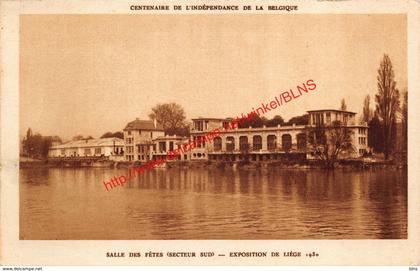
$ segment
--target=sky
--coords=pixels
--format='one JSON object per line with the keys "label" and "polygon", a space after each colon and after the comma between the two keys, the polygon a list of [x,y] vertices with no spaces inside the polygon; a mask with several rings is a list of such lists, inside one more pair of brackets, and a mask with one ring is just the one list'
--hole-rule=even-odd
{"label": "sky", "polygon": [[188,120],[198,117],[233,117],[249,111],[284,91],[313,79],[317,84],[317,90],[271,112],[265,117],[280,115],[287,120],[315,109],[338,109],[342,98],[346,100],[348,110],[360,113],[365,95],[374,96],[377,91],[376,76],[379,65],[384,53],[389,55],[393,64],[397,86],[401,90],[407,86],[407,48],[406,17],[402,15],[319,15],[297,14],[292,15],[233,14],[225,15],[21,15],[20,42],[20,136],[25,135],[28,128],[43,135],[57,135],[64,139],[79,135],[98,137],[109,131],[121,131],[128,122],[136,118],[147,119],[152,107],[158,103],[175,102],[183,106]]}

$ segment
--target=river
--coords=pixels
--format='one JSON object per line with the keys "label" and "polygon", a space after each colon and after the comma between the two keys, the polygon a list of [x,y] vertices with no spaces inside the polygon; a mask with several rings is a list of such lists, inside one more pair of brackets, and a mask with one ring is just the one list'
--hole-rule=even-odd
{"label": "river", "polygon": [[140,176],[124,186],[108,191],[104,189],[103,181],[127,173],[128,169],[78,168],[32,168],[20,170],[20,240],[69,240],[182,239],[401,239],[407,238],[407,179],[404,171],[383,169],[363,171],[337,170],[332,171],[268,169],[255,170],[213,169],[157,169]]}

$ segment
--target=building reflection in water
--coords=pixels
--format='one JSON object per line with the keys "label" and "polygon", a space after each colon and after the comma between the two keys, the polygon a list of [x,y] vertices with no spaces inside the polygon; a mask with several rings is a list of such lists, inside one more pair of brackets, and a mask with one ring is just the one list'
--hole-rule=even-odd
{"label": "building reflection in water", "polygon": [[263,169],[257,170],[211,169],[158,169],[137,177],[123,187],[106,192],[101,182],[128,172],[124,169],[54,169],[20,169],[20,239],[27,239],[398,239],[407,237],[407,180],[403,171],[378,170],[372,171],[340,171]]}

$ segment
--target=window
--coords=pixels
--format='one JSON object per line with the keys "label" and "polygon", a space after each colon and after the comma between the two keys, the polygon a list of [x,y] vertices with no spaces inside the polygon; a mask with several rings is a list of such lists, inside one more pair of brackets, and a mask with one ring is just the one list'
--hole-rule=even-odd
{"label": "window", "polygon": [[331,114],[332,113],[328,112],[326,114],[326,121],[327,123],[331,123]]}
{"label": "window", "polygon": [[291,149],[292,145],[292,138],[290,134],[285,134],[283,135],[282,136],[282,147],[284,151],[289,151]]}
{"label": "window", "polygon": [[306,134],[302,133],[301,133],[297,135],[297,144],[298,150],[302,151],[306,150],[307,141],[306,136]]}
{"label": "window", "polygon": [[245,152],[243,151],[248,151],[248,137],[246,136],[240,136],[239,141],[239,145],[240,151]]}
{"label": "window", "polygon": [[128,131],[127,134],[130,135],[131,135],[131,131]]}
{"label": "window", "polygon": [[314,113],[315,120],[315,124],[318,125],[323,124],[324,122],[323,114],[321,113],[316,113],[315,115]]}
{"label": "window", "polygon": [[100,156],[101,152],[101,148],[95,148],[95,155],[99,154]]}
{"label": "window", "polygon": [[215,137],[213,141],[214,147],[214,151],[221,151],[222,147],[222,139],[220,137],[216,137],[216,139]]}
{"label": "window", "polygon": [[347,123],[348,119],[348,115],[346,114],[344,114],[344,117],[343,122],[346,123]]}
{"label": "window", "polygon": [[150,138],[153,138],[153,132],[150,132]]}
{"label": "window", "polygon": [[226,151],[230,152],[234,151],[235,147],[235,144],[234,137],[229,136],[229,137],[226,138]]}
{"label": "window", "polygon": [[262,137],[258,135],[254,136],[253,137],[253,149],[254,151],[258,151],[262,149]]}
{"label": "window", "polygon": [[169,144],[169,150],[172,151],[174,150],[174,145],[172,141],[170,141]]}
{"label": "window", "polygon": [[91,155],[91,149],[89,148],[85,148],[84,151],[84,155],[87,156]]}
{"label": "window", "polygon": [[196,120],[195,125],[196,130],[201,131],[203,131],[203,127],[204,129],[203,125],[203,121],[197,121]]}
{"label": "window", "polygon": [[267,136],[267,144],[268,150],[270,150],[271,151],[276,149],[276,143],[277,139],[275,135],[271,135]]}
{"label": "window", "polygon": [[223,121],[223,128],[228,128],[229,126],[229,122],[227,121]]}
{"label": "window", "polygon": [[65,155],[65,149],[61,149],[61,155]]}
{"label": "window", "polygon": [[159,142],[159,152],[166,152],[166,142]]}

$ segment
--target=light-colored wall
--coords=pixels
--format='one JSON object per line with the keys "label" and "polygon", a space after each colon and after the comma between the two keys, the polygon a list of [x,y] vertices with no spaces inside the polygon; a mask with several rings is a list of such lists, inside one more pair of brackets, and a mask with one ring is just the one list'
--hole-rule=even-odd
{"label": "light-colored wall", "polygon": [[[50,149],[49,152],[48,156],[51,157],[69,157],[74,156],[85,157],[85,149],[89,149],[90,151],[90,155],[88,156],[99,156],[103,155],[106,156],[110,156],[113,154],[114,146],[96,146],[86,147],[80,146],[82,147],[67,147]],[[124,147],[123,145],[119,144],[114,147],[119,150]],[[99,154],[95,154],[95,150],[96,148],[100,148],[101,149],[101,153]],[[62,150],[64,150],[64,154],[62,154]]]}
{"label": "light-colored wall", "polygon": [[[163,136],[164,136],[164,131],[159,131],[137,130],[126,130],[125,129],[124,134],[125,154],[124,154],[127,161],[127,155],[132,155],[133,159],[133,161],[138,161],[139,159],[138,160],[139,155],[145,155],[145,153],[139,153],[138,149],[137,144],[151,143],[153,139]],[[129,144],[127,140],[129,137],[133,141]],[[132,147],[132,151],[130,152],[128,148],[126,147]],[[128,133],[131,132],[131,134]]]}

